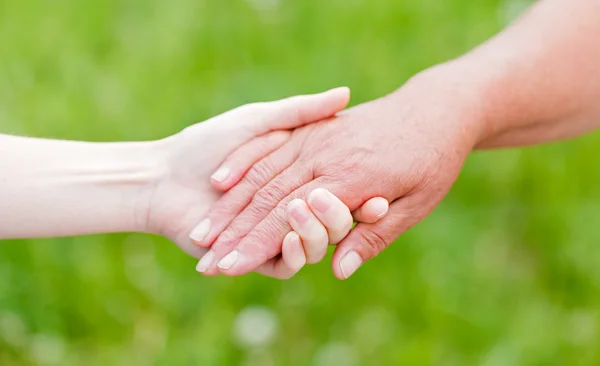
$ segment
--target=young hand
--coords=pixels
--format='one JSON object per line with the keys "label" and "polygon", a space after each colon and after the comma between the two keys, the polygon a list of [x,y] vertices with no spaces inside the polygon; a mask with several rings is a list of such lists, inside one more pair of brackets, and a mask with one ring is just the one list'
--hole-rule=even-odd
{"label": "young hand", "polygon": [[198,258],[207,251],[192,244],[189,236],[197,238],[202,235],[202,226],[191,231],[222,194],[211,186],[211,175],[227,156],[235,152],[236,159],[227,171],[220,171],[213,175],[212,180],[216,181],[242,174],[256,162],[286,142],[292,133],[288,130],[330,117],[345,107],[349,99],[349,90],[345,88],[338,88],[319,94],[293,97],[273,102],[245,105],[210,119],[202,123],[190,126],[177,134],[157,142],[161,167],[159,176],[144,194],[143,199],[148,204],[143,213],[146,223],[145,231],[163,235],[175,242],[184,251]]}

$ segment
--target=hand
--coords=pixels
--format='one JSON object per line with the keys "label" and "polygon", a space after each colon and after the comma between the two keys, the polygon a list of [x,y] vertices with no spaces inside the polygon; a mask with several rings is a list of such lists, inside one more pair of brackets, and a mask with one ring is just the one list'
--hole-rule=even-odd
{"label": "hand", "polygon": [[[228,275],[242,275],[279,253],[281,241],[290,229],[286,216],[286,207],[293,199],[304,198],[316,187],[326,188],[341,199],[353,211],[372,197],[381,196],[392,202],[388,216],[375,224],[360,223],[336,248],[333,258],[333,271],[339,279],[347,278],[365,261],[376,255],[406,230],[420,221],[441,201],[457,177],[464,161],[478,139],[478,108],[471,108],[470,101],[477,90],[463,88],[454,75],[444,74],[443,69],[435,69],[416,77],[394,94],[353,108],[331,119],[295,130],[291,138],[274,152],[253,166],[240,182],[228,191],[213,208],[203,223],[207,234],[197,243],[208,248],[213,242],[210,255],[213,260],[205,271],[209,275],[220,271]],[[237,182],[232,180],[217,187],[225,189]]]}
{"label": "hand", "polygon": [[[288,130],[329,117],[345,107],[349,99],[349,90],[345,88],[337,88],[321,94],[294,97],[273,102],[251,104],[240,107],[199,124],[188,127],[179,133],[156,143],[162,165],[161,172],[144,193],[141,200],[146,203],[140,216],[145,217],[146,224],[145,231],[163,235],[173,241],[186,252],[198,258],[207,251],[192,244],[188,236],[200,218],[204,216],[222,194],[210,186],[210,174],[231,154],[237,157],[235,163],[230,165],[232,177],[243,173],[256,161],[265,156],[288,140],[292,134]],[[230,174],[221,170],[212,179],[221,179]],[[198,230],[191,235],[199,235]]]}
{"label": "hand", "polygon": [[[312,258],[324,258],[329,243],[336,244],[344,238],[351,229],[354,217],[357,221],[367,223],[374,223],[386,215],[388,208],[388,202],[379,196],[368,201],[351,215],[349,210],[339,199],[326,190],[318,188],[312,191],[309,195],[308,202],[298,199],[291,201],[288,207],[289,224],[295,229],[286,235],[281,246],[281,254],[261,265],[256,271],[271,277],[282,279],[288,279],[294,275]],[[208,256],[204,256],[197,265],[197,270],[202,273],[213,260]],[[224,267],[228,261],[235,261],[235,254],[224,260]]]}

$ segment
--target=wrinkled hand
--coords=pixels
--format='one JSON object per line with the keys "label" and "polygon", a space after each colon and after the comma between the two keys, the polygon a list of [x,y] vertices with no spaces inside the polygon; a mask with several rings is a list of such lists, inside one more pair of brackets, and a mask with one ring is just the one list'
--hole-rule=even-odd
{"label": "wrinkled hand", "polygon": [[[219,200],[203,223],[208,232],[199,244],[210,248],[215,257],[205,273],[212,274],[220,272],[230,275],[240,275],[252,270],[280,252],[282,239],[291,229],[287,221],[286,206],[294,198],[305,198],[310,191],[318,187],[326,188],[338,197],[353,211],[372,197],[382,196],[392,203],[388,215],[375,224],[360,223],[336,248],[333,258],[333,271],[340,280],[349,277],[360,265],[380,252],[405,231],[423,219],[442,199],[449,190],[457,177],[465,159],[475,144],[479,135],[478,117],[479,109],[469,107],[470,94],[477,91],[460,88],[460,82],[446,82],[453,77],[429,71],[414,78],[398,91],[388,96],[350,109],[329,120],[299,128],[293,132],[292,137],[277,150],[253,166],[245,176]],[[220,182],[217,186],[224,190],[237,183],[234,179],[228,182]],[[323,258],[308,258],[309,263]]]}
{"label": "wrinkled hand", "polygon": [[[146,224],[145,231],[166,236],[189,254],[198,258],[205,254],[206,250],[193,245],[189,236],[199,220],[206,215],[215,202],[221,197],[222,193],[211,186],[211,174],[230,156],[230,173],[225,172],[227,176],[235,177],[241,175],[256,162],[286,142],[291,136],[291,129],[329,117],[345,107],[349,99],[349,90],[345,88],[337,88],[321,94],[298,96],[271,102],[255,103],[242,106],[198,124],[193,125],[174,135],[153,143],[157,164],[161,166],[157,175],[139,200],[143,211],[138,215],[145,218]],[[225,176],[222,171],[212,176],[220,180]]]}

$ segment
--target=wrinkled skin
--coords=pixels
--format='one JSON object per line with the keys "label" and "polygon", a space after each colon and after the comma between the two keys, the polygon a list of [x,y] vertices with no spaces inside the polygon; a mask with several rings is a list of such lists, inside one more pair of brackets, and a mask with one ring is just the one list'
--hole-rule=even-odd
{"label": "wrinkled skin", "polygon": [[[435,69],[412,80],[400,90],[383,98],[352,108],[331,119],[294,130],[291,139],[276,151],[256,164],[240,182],[220,199],[209,215],[212,227],[205,243],[211,243],[216,259],[207,274],[224,273],[228,275],[240,275],[252,270],[279,253],[281,240],[289,230],[285,210],[287,203],[294,198],[303,198],[314,188],[321,187],[329,189],[353,211],[371,197],[382,196],[392,202],[389,214],[376,224],[360,224],[337,246],[333,259],[333,271],[339,279],[347,278],[365,261],[375,256],[406,230],[422,220],[442,199],[456,180],[465,159],[477,141],[479,131],[477,123],[478,109],[469,107],[469,92],[463,92],[459,82],[446,84],[438,89]],[[217,265],[219,259],[236,249],[237,260],[229,269]]]}
{"label": "wrinkled skin", "polygon": [[[153,165],[157,166],[155,177],[140,196],[140,211],[138,215],[145,224],[141,231],[163,235],[174,242],[187,253],[197,258],[203,257],[207,249],[195,246],[189,236],[194,227],[202,217],[206,215],[214,203],[221,197],[222,193],[211,186],[211,175],[222,162],[234,152],[243,157],[231,168],[239,172],[245,171],[255,162],[286,142],[291,136],[292,129],[330,117],[345,107],[349,99],[349,89],[339,88],[320,94],[297,96],[276,101],[244,105],[201,123],[190,126],[178,133],[165,139],[152,143]],[[287,273],[271,271],[266,274],[275,277],[288,277]]]}

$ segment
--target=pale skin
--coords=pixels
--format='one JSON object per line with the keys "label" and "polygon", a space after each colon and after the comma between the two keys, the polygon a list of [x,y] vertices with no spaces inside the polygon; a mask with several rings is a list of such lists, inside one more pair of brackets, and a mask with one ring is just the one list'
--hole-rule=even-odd
{"label": "pale skin", "polygon": [[359,207],[372,197],[381,196],[391,202],[388,215],[376,223],[361,223],[337,246],[333,256],[333,272],[340,279],[348,278],[366,261],[378,254],[394,240],[425,217],[437,206],[453,185],[467,156],[475,149],[521,146],[574,137],[596,129],[600,123],[600,2],[593,0],[544,0],[537,3],[510,27],[478,48],[459,58],[419,73],[398,90],[382,98],[357,106],[324,121],[296,129],[289,140],[274,152],[254,165],[241,180],[233,178],[215,185],[219,189],[229,189],[200,223],[206,227],[206,235],[196,243],[203,247],[211,247],[210,260],[204,274],[241,275],[256,268],[281,252],[281,240],[291,230],[285,208],[292,200],[305,197],[317,187],[324,187],[337,196],[351,210]]}
{"label": "pale skin", "polygon": [[[273,102],[252,104],[240,107],[161,140],[141,142],[103,143],[52,140],[0,135],[0,239],[53,237],[115,232],[140,232],[164,235],[190,255],[200,258],[207,251],[192,244],[189,236],[198,220],[207,213],[222,194],[211,186],[211,174],[230,155],[228,162],[236,174],[242,174],[255,162],[286,142],[291,136],[291,129],[332,116],[345,107],[349,99],[348,88],[339,88],[320,94],[294,97]],[[304,266],[308,259],[326,252],[328,242],[337,243],[348,234],[353,220],[351,211],[337,198],[321,188],[312,194],[327,196],[330,211],[335,217],[317,215],[320,202],[295,201],[290,204],[290,220],[294,229],[281,241],[282,255],[256,269],[261,273],[277,278],[289,278]],[[374,198],[354,212],[355,219],[365,222],[375,222],[387,212],[388,202],[381,198]],[[314,242],[315,233],[327,235],[325,242]]]}

